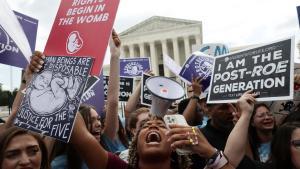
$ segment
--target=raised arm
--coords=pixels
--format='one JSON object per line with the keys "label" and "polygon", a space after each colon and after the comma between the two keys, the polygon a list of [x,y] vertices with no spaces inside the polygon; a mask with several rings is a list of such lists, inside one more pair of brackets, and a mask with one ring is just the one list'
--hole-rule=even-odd
{"label": "raised arm", "polygon": [[74,124],[72,135],[70,140],[71,144],[75,147],[77,151],[87,164],[90,169],[106,169],[108,161],[108,154],[102,147],[96,139],[90,133],[87,129],[84,121],[80,113],[77,113],[76,118]]}
{"label": "raised arm", "polygon": [[189,102],[183,113],[183,114],[189,125],[195,125],[194,122],[198,122],[200,118],[201,120],[202,118],[202,116],[195,113],[199,113],[195,111],[197,107],[197,103],[198,103],[200,99],[199,97],[201,93],[202,87],[201,83],[201,79],[200,77],[196,78],[193,77],[192,82],[193,96],[191,97],[190,98]]}
{"label": "raised arm", "polygon": [[227,140],[224,152],[232,166],[237,167],[243,158],[245,154],[248,138],[248,129],[251,117],[254,107],[256,100],[255,98],[257,95],[251,91],[247,91],[240,97],[237,104],[238,104],[238,108],[241,114],[240,118],[239,119],[230,134]]}
{"label": "raised arm", "polygon": [[[137,105],[138,105],[141,94],[141,81],[140,81],[135,88],[134,92],[132,94],[129,98],[126,104],[125,108],[124,112],[125,110],[125,115],[126,125],[130,116],[130,112],[131,113],[138,109]],[[153,76],[155,75],[150,71],[146,71],[145,73],[150,75]]]}
{"label": "raised arm", "polygon": [[105,135],[109,137],[111,139],[115,139],[117,132],[119,128],[118,117],[118,109],[119,93],[120,87],[119,83],[120,79],[119,75],[120,69],[120,63],[119,59],[120,55],[120,47],[121,43],[119,38],[116,32],[113,30],[112,34],[112,38],[109,43],[110,47],[111,56],[110,61],[110,70],[108,86],[107,102],[107,106],[106,117],[103,131]]}
{"label": "raised arm", "polygon": [[130,114],[130,113],[136,110],[137,109],[137,105],[139,102],[140,97],[141,93],[141,81],[140,81],[135,88],[134,92],[132,94],[129,98],[126,104],[125,108],[124,112],[125,110],[125,116],[126,122],[128,118],[129,120]]}

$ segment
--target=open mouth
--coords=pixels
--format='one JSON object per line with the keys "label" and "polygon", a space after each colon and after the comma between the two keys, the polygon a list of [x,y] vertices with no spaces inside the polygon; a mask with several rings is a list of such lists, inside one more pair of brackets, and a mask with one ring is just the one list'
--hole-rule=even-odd
{"label": "open mouth", "polygon": [[160,134],[156,131],[152,131],[148,133],[146,139],[146,143],[160,143],[161,142],[161,138]]}
{"label": "open mouth", "polygon": [[101,133],[99,129],[99,131],[97,130],[98,131],[93,131],[91,134],[95,136],[99,136]]}
{"label": "open mouth", "polygon": [[273,125],[275,123],[272,121],[269,121],[262,123],[267,126]]}

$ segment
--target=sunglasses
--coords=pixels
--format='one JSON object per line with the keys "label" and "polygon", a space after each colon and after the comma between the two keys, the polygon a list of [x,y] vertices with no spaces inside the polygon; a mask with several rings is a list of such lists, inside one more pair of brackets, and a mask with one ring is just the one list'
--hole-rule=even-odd
{"label": "sunglasses", "polygon": [[295,148],[300,149],[300,140],[292,140],[291,143]]}

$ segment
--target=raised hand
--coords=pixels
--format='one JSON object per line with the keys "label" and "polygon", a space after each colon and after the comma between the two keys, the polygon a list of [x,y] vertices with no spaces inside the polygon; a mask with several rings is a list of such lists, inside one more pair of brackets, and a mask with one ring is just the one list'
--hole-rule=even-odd
{"label": "raised hand", "polygon": [[216,151],[214,147],[210,145],[206,138],[205,137],[197,127],[185,126],[183,126],[175,124],[170,124],[172,125],[169,125],[170,130],[167,132],[167,136],[169,136],[168,141],[171,145],[171,147],[174,151],[177,148],[181,149],[183,148],[191,151],[196,154],[200,155],[201,157],[208,158],[212,156],[215,152]]}

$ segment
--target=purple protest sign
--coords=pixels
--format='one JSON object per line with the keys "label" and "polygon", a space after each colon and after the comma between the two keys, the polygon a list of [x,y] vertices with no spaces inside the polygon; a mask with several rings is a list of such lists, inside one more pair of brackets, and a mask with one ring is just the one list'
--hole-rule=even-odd
{"label": "purple protest sign", "polygon": [[142,73],[148,70],[151,70],[150,63],[150,59],[148,58],[128,58],[124,59],[120,59],[120,76],[129,77],[143,76],[142,75]]}
{"label": "purple protest sign", "polygon": [[[25,57],[21,51],[13,40],[4,29],[0,26],[0,63],[1,63],[22,68],[25,68],[28,63]],[[27,16],[23,14],[16,12],[14,12],[18,19],[24,31],[29,43],[32,52],[34,51],[35,47],[37,31],[38,24],[38,20],[35,19]]]}
{"label": "purple protest sign", "polygon": [[300,27],[300,6],[295,7],[297,8],[297,11],[299,24]]}
{"label": "purple protest sign", "polygon": [[183,66],[180,72],[179,76],[181,76],[186,83],[191,84],[192,81],[192,77],[199,77],[203,78],[202,83],[202,89],[204,92],[206,88],[208,88],[210,81],[212,73],[214,58],[206,55],[200,52],[194,52],[186,61]]}
{"label": "purple protest sign", "polygon": [[81,101],[84,103],[95,106],[97,112],[100,116],[103,112],[104,106],[104,90],[103,81],[103,77],[102,72],[101,75],[99,77],[95,76],[90,76],[86,85],[86,89]]}

